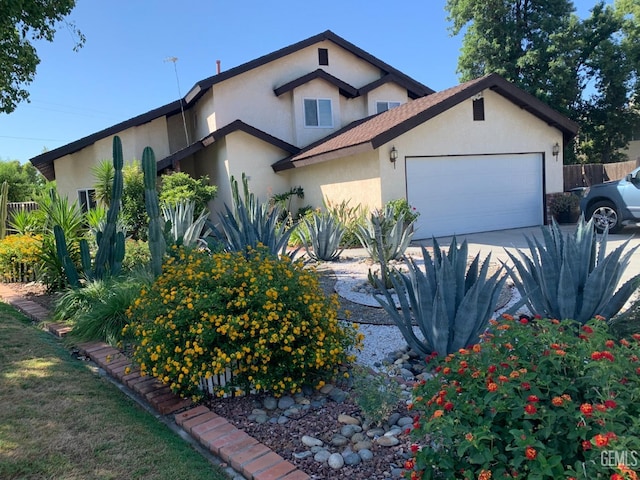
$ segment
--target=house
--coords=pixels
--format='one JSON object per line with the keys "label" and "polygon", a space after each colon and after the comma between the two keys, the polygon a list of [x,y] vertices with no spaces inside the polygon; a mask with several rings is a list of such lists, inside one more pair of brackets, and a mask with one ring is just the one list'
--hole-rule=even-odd
{"label": "house", "polygon": [[539,225],[545,222],[546,195],[563,190],[562,145],[577,133],[578,125],[494,73],[437,93],[332,32],[327,31],[196,83],[183,98],[31,159],[34,166],[50,180],[56,179],[60,194],[87,200],[94,181],[90,168],[111,154],[112,136],[118,134],[122,140],[125,159],[139,158],[145,145],[154,148],[160,172],[177,169],[198,177],[206,174],[219,189],[211,210],[220,211],[224,203],[231,203],[230,177],[247,173],[251,190],[262,200],[300,185],[304,190],[304,204],[320,207],[324,198],[377,208],[394,199],[405,198],[420,211],[416,238],[420,238]]}

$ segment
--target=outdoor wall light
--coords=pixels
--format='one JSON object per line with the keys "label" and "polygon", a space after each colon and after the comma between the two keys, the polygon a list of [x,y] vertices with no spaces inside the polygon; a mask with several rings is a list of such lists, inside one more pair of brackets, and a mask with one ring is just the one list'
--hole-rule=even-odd
{"label": "outdoor wall light", "polygon": [[560,147],[558,143],[557,142],[553,145],[552,149],[552,153],[555,158],[556,162],[558,160],[558,156],[560,151]]}
{"label": "outdoor wall light", "polygon": [[398,157],[398,152],[394,145],[392,147],[389,153],[389,158],[391,163],[393,163],[395,169],[395,163]]}

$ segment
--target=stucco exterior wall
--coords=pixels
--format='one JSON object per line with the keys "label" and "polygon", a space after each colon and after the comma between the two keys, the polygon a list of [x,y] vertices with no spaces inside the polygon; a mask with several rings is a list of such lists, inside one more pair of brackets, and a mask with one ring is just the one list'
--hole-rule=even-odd
{"label": "stucco exterior wall", "polygon": [[344,200],[349,201],[349,205],[354,207],[360,204],[371,209],[381,207],[381,184],[378,158],[374,151],[366,154],[362,154],[308,166],[301,168],[284,171],[280,175],[288,177],[290,186],[303,186],[305,197],[303,203],[314,208],[322,207],[324,198],[328,198],[332,203],[339,203]]}
{"label": "stucco exterior wall", "polygon": [[[545,193],[563,192],[563,166],[562,151],[556,159],[552,154],[553,145],[557,142],[562,146],[562,135],[560,131],[515,105],[492,91],[484,91],[485,121],[473,121],[472,100],[468,99],[379,148],[379,161],[382,178],[382,202],[397,198],[406,198],[406,185],[404,181],[405,162],[404,158],[408,156],[437,156],[474,154],[543,153],[545,160]],[[389,151],[393,144],[399,152],[395,170],[389,159]],[[513,179],[522,183],[527,179]]]}
{"label": "stucco exterior wall", "polygon": [[373,115],[377,113],[377,102],[399,102],[402,104],[406,103],[410,100],[405,89],[394,83],[386,83],[369,92],[366,97],[368,115]]}
{"label": "stucco exterior wall", "polygon": [[[102,160],[112,160],[113,144],[113,136],[100,140],[78,152],[62,157],[55,162],[56,186],[58,192],[61,196],[65,196],[71,201],[78,200],[77,189],[91,189],[95,183],[91,167],[97,166]],[[165,117],[161,117],[141,126],[133,127],[118,133],[122,143],[124,163],[130,162],[135,159],[140,160],[145,146],[151,146],[157,159],[162,158],[169,155],[169,144]]]}
{"label": "stucco exterior wall", "polygon": [[[274,89],[320,68],[357,88],[380,78],[380,70],[329,41],[325,41],[293,53],[289,55],[214,85],[211,101],[201,101],[198,107],[198,124],[206,123],[211,130],[222,127],[238,119],[290,143],[296,143],[296,135],[292,119],[291,94],[285,93],[279,97],[275,95]],[[338,94],[337,88],[322,81],[322,88],[314,87],[319,98],[327,98]],[[323,66],[318,65],[318,48],[327,48],[329,57],[329,65]],[[354,118],[361,118],[367,115],[367,111],[362,111]],[[337,130],[343,124],[336,122],[333,130]],[[334,112],[341,107],[334,101]],[[302,115],[302,110],[296,110],[296,115]],[[333,114],[336,121],[340,118]],[[360,101],[361,109],[364,105]]]}

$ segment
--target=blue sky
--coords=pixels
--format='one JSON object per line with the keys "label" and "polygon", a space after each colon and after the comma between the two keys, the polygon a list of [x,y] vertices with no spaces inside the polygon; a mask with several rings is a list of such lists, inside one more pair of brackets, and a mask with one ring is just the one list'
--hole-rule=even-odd
{"label": "blue sky", "polygon": [[[107,1],[79,0],[69,19],[86,35],[86,45],[77,52],[72,51],[74,40],[65,28],[60,29],[53,43],[44,42],[37,44],[41,61],[34,81],[28,88],[32,102],[20,104],[12,114],[0,114],[0,160],[18,160],[24,163],[44,150],[56,148],[177,99],[179,91],[183,97],[196,82],[215,74],[216,61],[220,59],[222,69],[226,70],[329,29],[364,50],[435,90],[447,88],[458,83],[456,68],[462,37],[451,37],[444,7],[446,0],[366,0],[326,0],[322,2],[234,0],[111,0]],[[597,0],[575,0],[580,16],[585,16]],[[175,69],[169,57],[176,57]]]}

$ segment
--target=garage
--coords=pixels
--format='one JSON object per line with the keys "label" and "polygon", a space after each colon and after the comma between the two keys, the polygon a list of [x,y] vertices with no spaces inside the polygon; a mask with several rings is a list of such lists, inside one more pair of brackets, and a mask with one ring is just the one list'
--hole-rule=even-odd
{"label": "garage", "polygon": [[543,225],[543,158],[541,153],[525,153],[521,154],[448,156],[432,157],[406,157],[407,200],[420,212],[416,225],[415,240],[443,236]]}

